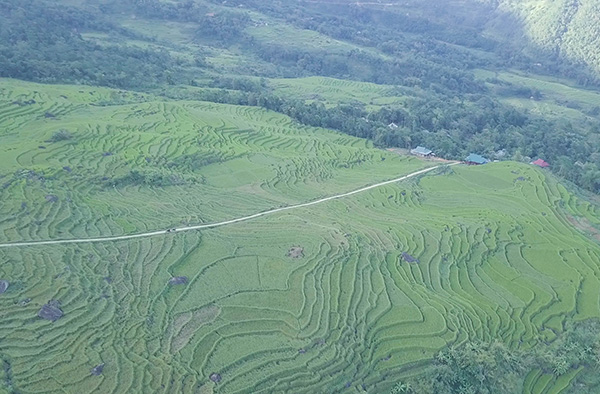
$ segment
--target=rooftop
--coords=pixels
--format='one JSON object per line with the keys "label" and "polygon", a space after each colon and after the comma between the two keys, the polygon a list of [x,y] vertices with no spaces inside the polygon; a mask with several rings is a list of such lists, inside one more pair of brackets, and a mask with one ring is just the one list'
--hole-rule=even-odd
{"label": "rooftop", "polygon": [[489,162],[490,161],[486,158],[480,155],[471,153],[465,160],[467,162],[479,164],[485,164]]}
{"label": "rooftop", "polygon": [[538,158],[538,159],[530,163],[536,165],[543,168],[546,168],[550,166],[549,163],[546,162],[540,158]]}
{"label": "rooftop", "polygon": [[412,152],[410,153],[424,155],[429,155],[434,152],[431,151],[431,150],[421,146],[418,146],[410,151]]}

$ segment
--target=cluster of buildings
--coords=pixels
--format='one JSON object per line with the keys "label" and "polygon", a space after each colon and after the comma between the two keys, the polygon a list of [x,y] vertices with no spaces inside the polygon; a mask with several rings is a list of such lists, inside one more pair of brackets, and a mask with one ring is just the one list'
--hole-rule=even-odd
{"label": "cluster of buildings", "polygon": [[[471,165],[481,165],[486,164],[491,161],[485,157],[475,153],[471,153],[464,159],[464,163]],[[410,150],[410,154],[420,157],[435,157],[435,153],[431,150],[425,147],[419,146],[415,148]],[[547,168],[550,166],[547,162],[540,158],[536,160],[531,162],[530,164],[538,166],[542,168]]]}

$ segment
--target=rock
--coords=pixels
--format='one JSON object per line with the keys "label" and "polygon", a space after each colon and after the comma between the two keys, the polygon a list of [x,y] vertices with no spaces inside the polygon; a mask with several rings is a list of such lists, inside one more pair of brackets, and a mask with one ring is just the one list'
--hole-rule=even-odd
{"label": "rock", "polygon": [[209,378],[211,378],[209,379],[215,383],[219,383],[222,379],[221,375],[217,373],[212,373]]}
{"label": "rock", "polygon": [[9,286],[9,282],[5,280],[0,280],[0,294],[1,294],[5,293]]}
{"label": "rock", "polygon": [[174,277],[169,280],[168,284],[171,285],[180,285],[187,284],[188,282],[188,278],[185,276],[181,276],[177,277]]}
{"label": "rock", "polygon": [[91,374],[95,376],[97,376],[102,375],[105,364],[103,363],[96,366],[91,370]]}
{"label": "rock", "polygon": [[60,305],[58,301],[52,300],[46,304],[42,307],[38,313],[38,316],[44,319],[54,322],[59,319],[64,315],[63,311],[59,307]]}
{"label": "rock", "polygon": [[297,259],[304,257],[304,251],[303,247],[298,246],[294,246],[288,251],[287,256],[292,258]]}

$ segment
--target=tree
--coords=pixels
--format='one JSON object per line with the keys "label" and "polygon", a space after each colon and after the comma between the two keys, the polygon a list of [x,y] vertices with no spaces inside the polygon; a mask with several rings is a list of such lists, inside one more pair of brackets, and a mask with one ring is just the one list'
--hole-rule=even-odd
{"label": "tree", "polygon": [[68,130],[64,129],[61,129],[53,133],[49,141],[53,142],[57,142],[71,139],[73,136]]}
{"label": "tree", "polygon": [[413,390],[418,393],[455,394],[501,394],[517,392],[532,361],[522,353],[508,349],[505,345],[499,342],[469,342],[457,347],[452,347],[442,350],[436,357],[433,365],[424,379],[420,379],[414,382]]}

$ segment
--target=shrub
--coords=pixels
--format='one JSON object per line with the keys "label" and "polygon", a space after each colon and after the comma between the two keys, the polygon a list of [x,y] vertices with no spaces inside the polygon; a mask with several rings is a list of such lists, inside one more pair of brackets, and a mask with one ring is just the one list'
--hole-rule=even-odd
{"label": "shrub", "polygon": [[73,137],[72,133],[71,133],[67,130],[63,129],[60,129],[52,134],[51,139],[50,137],[50,142],[57,142],[72,139]]}

